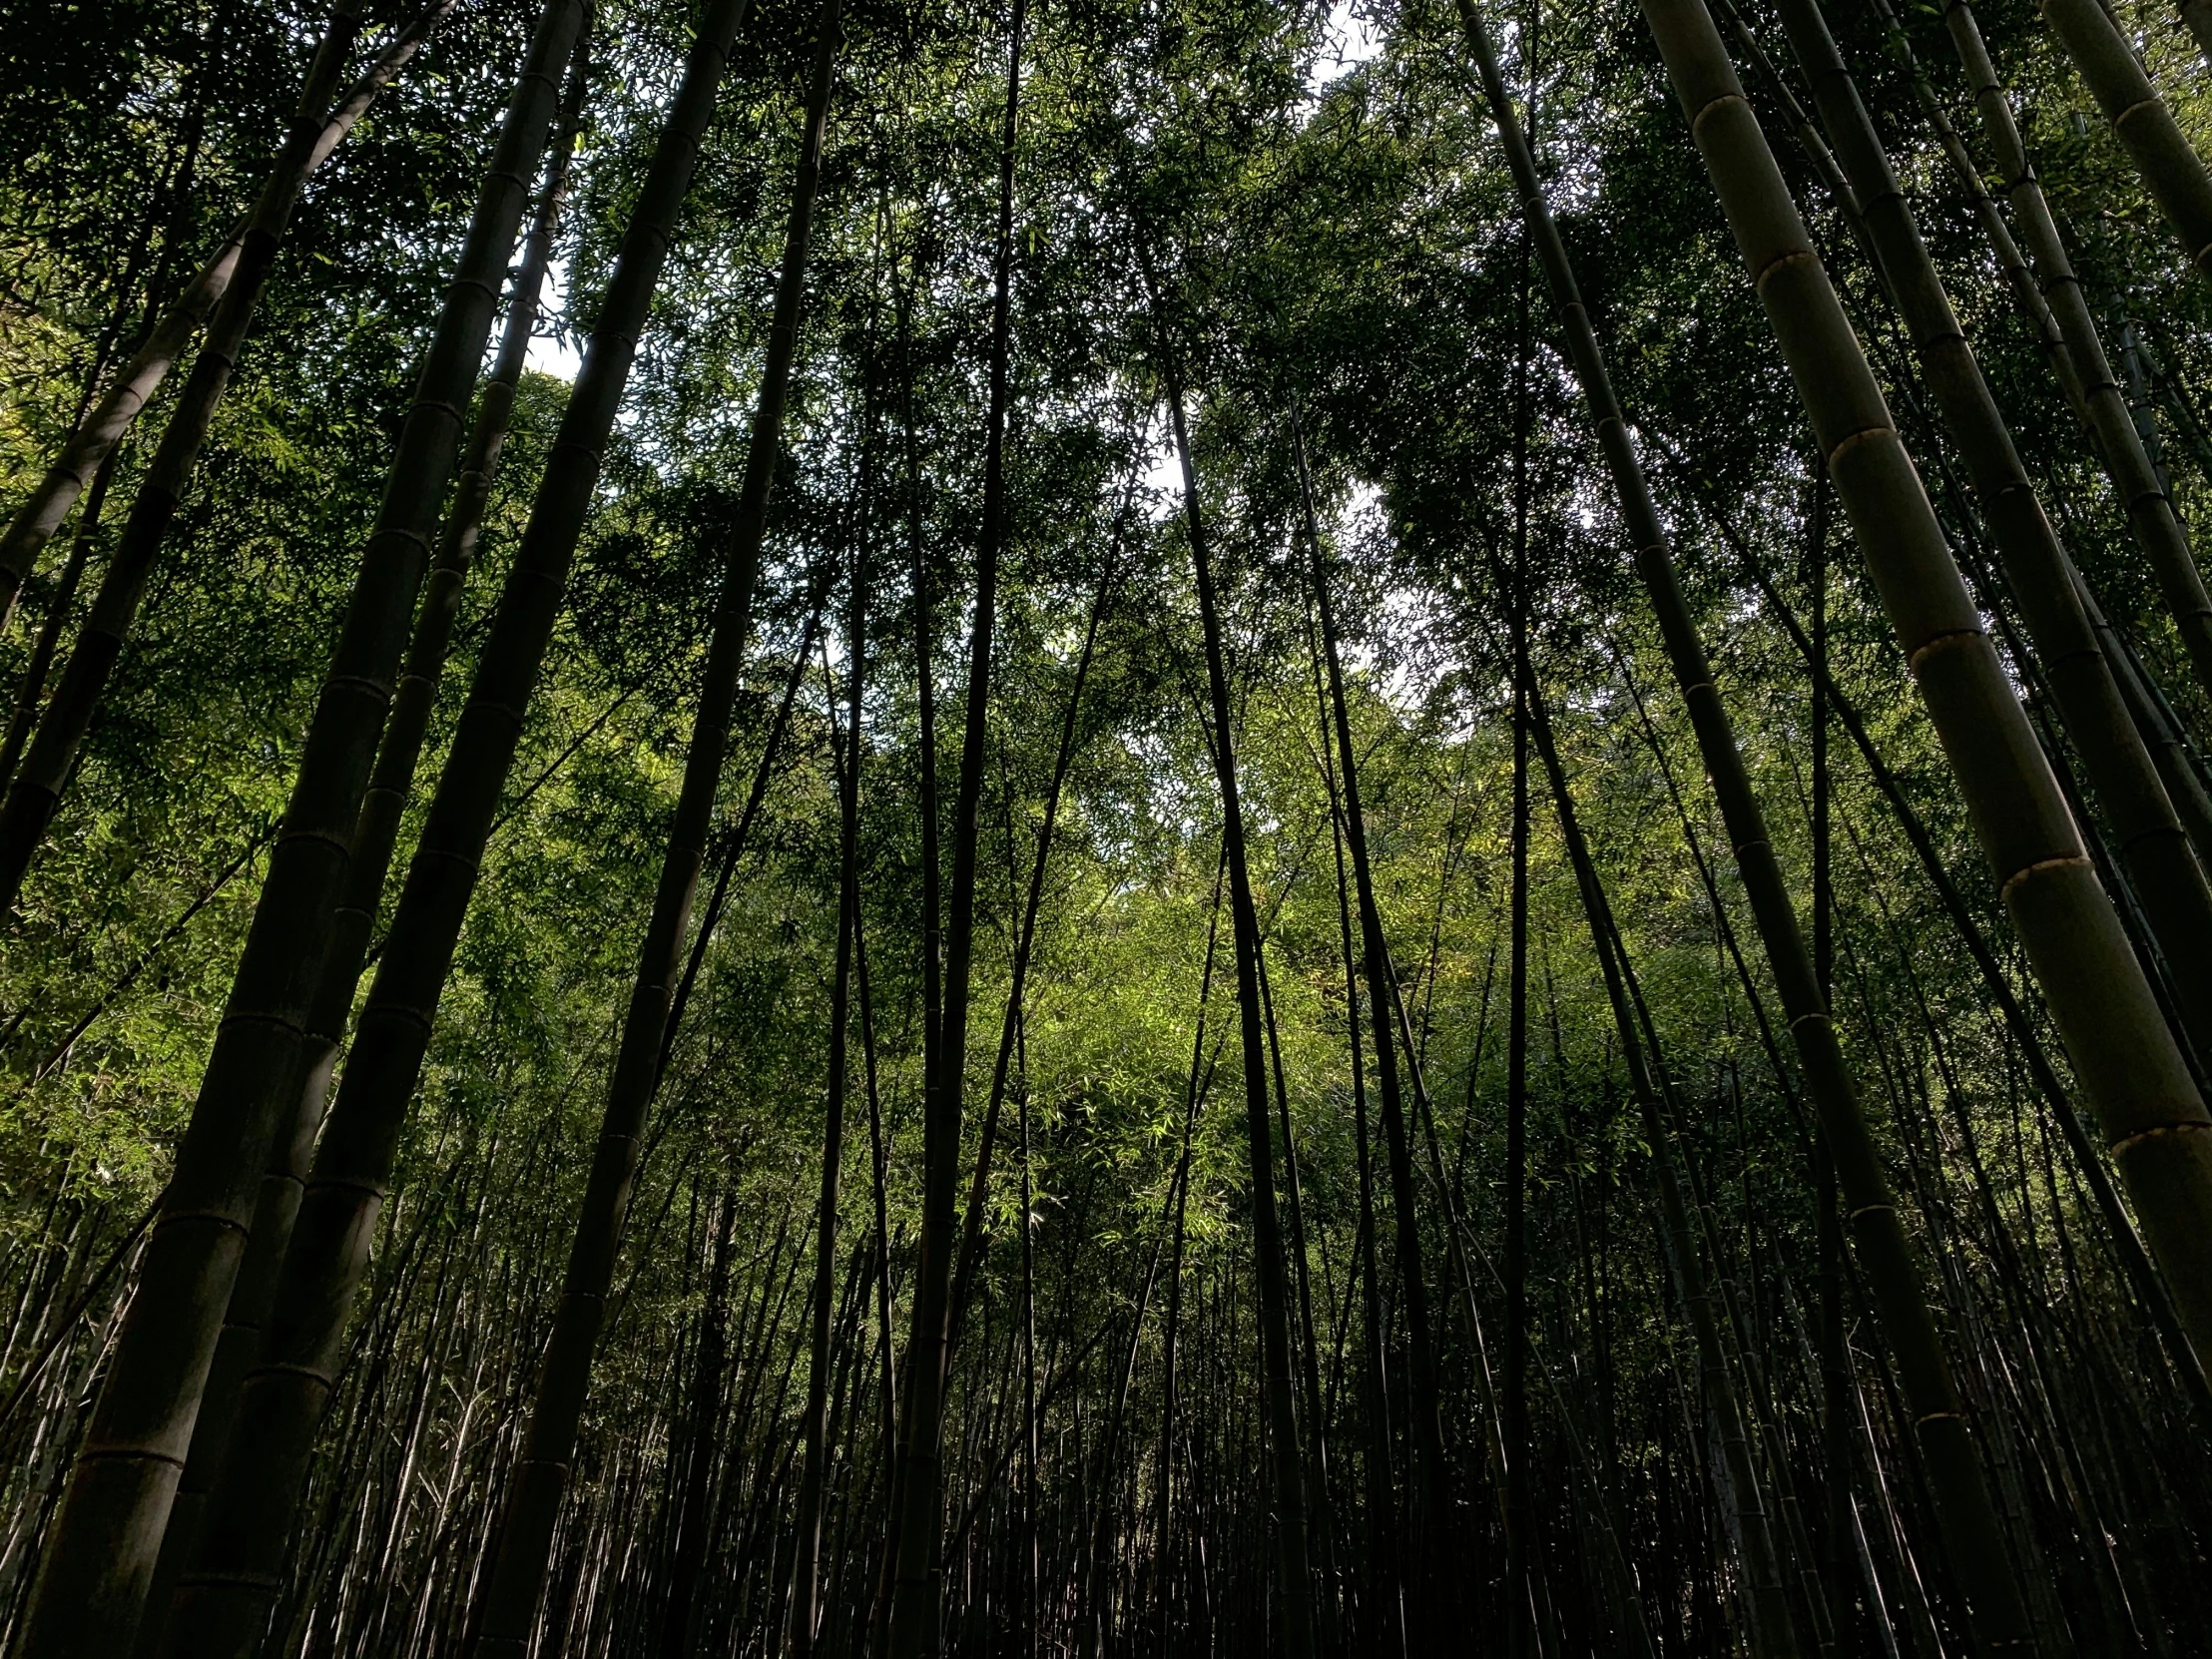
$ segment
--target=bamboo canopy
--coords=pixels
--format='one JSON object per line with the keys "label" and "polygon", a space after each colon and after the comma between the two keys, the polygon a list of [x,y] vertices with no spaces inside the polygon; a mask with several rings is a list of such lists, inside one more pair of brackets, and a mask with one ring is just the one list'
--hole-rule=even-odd
{"label": "bamboo canopy", "polygon": [[0,1650],[14,1659],[1159,1658],[2190,1655],[2212,1647],[2212,607],[2196,550],[2212,504],[2212,6],[2131,0],[334,0],[326,16],[212,0],[23,0],[0,54]]}

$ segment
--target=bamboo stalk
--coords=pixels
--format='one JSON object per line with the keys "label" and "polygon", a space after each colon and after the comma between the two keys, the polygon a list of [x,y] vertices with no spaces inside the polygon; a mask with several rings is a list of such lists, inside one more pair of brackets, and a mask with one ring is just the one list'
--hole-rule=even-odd
{"label": "bamboo stalk", "polygon": [[2017,227],[2034,265],[2043,299],[2054,318],[2107,472],[2124,506],[2133,533],[2173,616],[2201,686],[2212,695],[2212,605],[2176,510],[2130,416],[2074,270],[1970,7],[1962,0],[1947,0],[1946,23],[2007,191]]}
{"label": "bamboo stalk", "polygon": [[[364,551],[352,603],[312,725],[220,1032],[144,1262],[145,1294],[126,1318],[61,1514],[50,1531],[22,1652],[48,1659],[82,1652],[108,1658],[131,1649],[225,1310],[247,1242],[263,1169],[278,1117],[376,734],[459,426],[458,408],[480,362],[499,282],[527,197],[526,180],[552,121],[557,75],[582,10],[573,0],[557,0],[538,36],[547,62],[526,65],[494,149],[457,271],[388,479],[377,525]],[[270,260],[299,181],[281,169],[269,187],[255,236],[256,259]],[[320,63],[288,144],[311,151],[323,136],[322,105],[339,63]],[[243,310],[248,296],[235,285],[225,300]]]}
{"label": "bamboo stalk", "polygon": [[[920,1659],[936,1647],[942,1596],[942,1421],[950,1352],[951,1280],[956,1252],[954,1206],[960,1155],[977,879],[978,807],[986,754],[999,564],[1007,537],[1005,441],[1008,416],[1016,141],[1020,108],[1024,0],[1015,0],[1009,20],[1006,88],[999,138],[998,192],[983,485],[969,641],[961,764],[953,805],[952,863],[934,1044],[926,1069],[921,1231],[901,1410],[897,1521],[886,1548],[889,1588],[885,1650],[891,1659]],[[916,616],[924,654],[927,633]],[[928,881],[936,880],[932,846]]]}
{"label": "bamboo stalk", "polygon": [[[1970,819],[2158,1257],[2168,1269],[2200,1355],[2212,1336],[2212,1122],[2090,863],[2065,803],[1998,662],[1870,371],[1700,0],[1647,0],[1644,10],[1822,446],[1826,461],[1964,796]],[[1957,1524],[1980,1541],[1958,1558],[1977,1623],[1991,1644],[2027,1642],[2026,1618],[1958,1415],[1938,1416],[1945,1381],[1893,1335],[1935,1480]],[[1836,1144],[1847,1204],[1861,1206],[1841,1137]],[[1878,1300],[1895,1296],[1882,1264],[1867,1271]]]}
{"label": "bamboo stalk", "polygon": [[[819,12],[810,90],[766,359],[754,412],[745,479],[722,578],[705,675],[687,752],[683,779],[624,1024],[589,1181],[571,1243],[563,1287],[531,1405],[523,1457],[501,1518],[498,1549],[473,1649],[485,1658],[526,1652],[542,1599],[552,1538],[567,1487],[613,1267],[640,1158],[646,1119],[660,1079],[660,1059],[723,766],[743,663],[800,322],[840,27],[840,0],[825,0]],[[730,0],[702,28],[698,103],[686,113],[688,144],[695,152],[745,0]]]}
{"label": "bamboo stalk", "polygon": [[149,1597],[157,1616],[141,1628],[140,1659],[152,1659],[178,1575],[191,1557],[201,1517],[223,1468],[246,1377],[257,1361],[263,1329],[271,1313],[323,1115],[340,1042],[349,1018],[409,792],[431,716],[476,539],[539,308],[585,84],[587,36],[578,29],[548,170],[491,375],[481,394],[452,508],[447,513],[354,834],[321,971],[295,1062],[294,1104],[278,1128],[257,1203],[252,1231],[218,1342]]}
{"label": "bamboo stalk", "polygon": [[2120,29],[2098,0],[2038,0],[2038,8],[2047,26],[2056,35],[2181,244],[2185,256],[2200,275],[2212,276],[2212,175],[2187,140]]}
{"label": "bamboo stalk", "polygon": [[[2027,1640],[2026,1617],[1957,1392],[1879,1154],[1813,971],[1790,895],[1701,643],[1676,582],[1671,554],[1534,168],[1470,0],[1460,6],[1539,255],[1679,686],[1684,695],[1788,1020],[1806,1084],[1835,1160],[1855,1246],[1912,1392],[1917,1433],[1941,1490],[1943,1524],[1981,1640],[1994,1647]],[[1871,380],[1701,0],[1647,0],[1644,10],[1727,209],[1745,243],[1791,359],[1825,347],[1823,390],[1849,386],[1855,420],[1832,433],[1828,408],[1814,409],[1825,442],[1833,448],[1848,433],[1878,465],[1887,453],[1912,477]],[[1970,628],[1988,674],[2002,680],[1952,569],[1947,640]],[[1837,472],[1839,492],[1857,523],[1872,514],[1856,457]],[[1776,281],[1812,283],[1806,295],[1775,296]],[[1934,517],[1911,481],[1932,535]],[[2025,756],[2041,764],[2030,737]]]}
{"label": "bamboo stalk", "polygon": [[1210,714],[1210,744],[1223,810],[1223,834],[1235,940],[1255,1264],[1264,1359],[1265,1396],[1276,1499],[1274,1591],[1277,1639],[1288,1659],[1313,1659],[1315,1640],[1303,1458],[1292,1375],[1289,1302],[1275,1193],[1268,1092],[1259,990],[1260,956],[1263,944],[1250,878],[1219,609],[1187,426],[1181,370],[1160,310],[1157,286],[1147,262],[1144,275],[1160,339],[1162,370],[1182,481],[1186,521],[1205,640]]}
{"label": "bamboo stalk", "polygon": [[[494,621],[479,673],[446,762],[307,1186],[265,1341],[264,1361],[249,1378],[240,1415],[242,1429],[210,1505],[210,1521],[177,1593],[169,1652],[243,1652],[257,1640],[282,1573],[285,1546],[316,1422],[332,1387],[408,1102],[476,870],[514,750],[627,371],[724,63],[742,0],[729,0],[729,9],[710,16],[655,159]],[[548,92],[566,52],[544,65]]]}

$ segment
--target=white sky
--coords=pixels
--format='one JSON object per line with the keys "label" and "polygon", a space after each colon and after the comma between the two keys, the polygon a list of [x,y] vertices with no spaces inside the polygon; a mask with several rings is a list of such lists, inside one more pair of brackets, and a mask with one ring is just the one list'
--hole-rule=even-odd
{"label": "white sky", "polygon": [[1309,95],[1317,94],[1337,80],[1379,55],[1384,43],[1384,31],[1379,20],[1359,15],[1352,0],[1337,0],[1326,23],[1327,42],[1306,76]]}
{"label": "white sky", "polygon": [[1154,519],[1163,519],[1181,513],[1183,506],[1183,478],[1171,426],[1165,417],[1159,420],[1155,429],[1161,435],[1142,481],[1147,510]]}
{"label": "white sky", "polygon": [[[1325,43],[1305,77],[1309,96],[1316,97],[1335,82],[1378,55],[1385,42],[1382,23],[1356,11],[1354,0],[1336,0],[1325,27]],[[572,381],[581,367],[581,339],[573,334],[565,341],[555,336],[545,318],[565,315],[569,275],[566,261],[556,256],[550,266],[539,327],[527,354],[527,368]],[[1169,438],[1145,478],[1146,489],[1164,497],[1166,511],[1175,511],[1180,499],[1181,479]]]}
{"label": "white sky", "polygon": [[549,318],[564,317],[569,285],[569,272],[566,260],[557,255],[549,263],[547,283],[542,297],[540,318],[526,357],[526,367],[572,382],[581,367],[581,339],[573,334],[564,342],[550,331]]}

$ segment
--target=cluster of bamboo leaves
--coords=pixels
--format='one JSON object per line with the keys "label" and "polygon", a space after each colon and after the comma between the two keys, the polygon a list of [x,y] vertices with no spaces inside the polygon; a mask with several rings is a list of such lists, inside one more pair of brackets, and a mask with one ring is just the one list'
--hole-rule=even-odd
{"label": "cluster of bamboo leaves", "polygon": [[[980,778],[959,779],[987,461],[1006,7],[847,6],[731,756],[707,845],[696,979],[660,1075],[537,1617],[536,1653],[892,1652],[886,1542],[901,1376],[914,1340],[927,1110],[925,889],[949,880],[956,790],[978,825],[966,1117],[957,1159],[963,1218],[1004,1018],[1004,1104],[976,1214],[980,1261],[955,1315],[942,1435],[941,1588],[927,1636],[898,1652],[1148,1654],[1301,1650],[1287,1630],[1279,1437],[1268,1412],[1266,1291],[1257,1270],[1246,1069],[1265,1068],[1309,1548],[1308,1636],[1324,1654],[1528,1643],[1543,1654],[1782,1652],[1754,1606],[1740,1496],[1661,1221],[1659,1164],[1679,1165],[1700,1212],[1696,1271],[1727,1291],[1735,1386],[1788,1566],[1794,1652],[1977,1652],[1943,1517],[1864,1284],[1824,1252],[1807,1090],[1455,14],[1434,0],[1330,12],[1261,0],[1034,0],[1026,12],[1011,241],[1002,547]],[[2212,1637],[2212,1451],[2051,1100],[1929,864],[1954,882],[2035,1042],[2071,1084],[2062,1048],[1842,514],[1822,498],[1815,443],[1637,6],[1495,9],[1548,198],[1674,539],[1687,600],[1807,928],[1833,938],[1832,1006],[1997,1500],[1997,1521],[2041,1652],[2190,1654]],[[474,1641],[678,797],[747,466],[813,63],[817,8],[757,0],[737,33],[412,1097],[262,1652],[315,1656],[460,1653]],[[461,0],[325,167],[312,175],[124,650],[0,937],[0,1642],[24,1632],[52,1527],[196,1099],[354,574],[535,12],[520,0]],[[253,203],[324,22],[317,4],[30,0],[0,30],[0,498],[12,511],[63,445],[93,392]],[[2212,737],[2181,633],[1949,168],[1914,83],[1916,61],[1997,190],[1939,7],[1832,6],[1829,16],[2046,509],[2192,743]],[[370,949],[381,947],[703,7],[600,0],[545,305]],[[2212,298],[2047,27],[2026,0],[1976,7],[2133,412],[2200,535],[2212,508]],[[2055,754],[2032,660],[1910,343],[1846,214],[1792,134],[1809,89],[1766,7],[1737,9],[1780,80],[1738,69],[2005,653]],[[1674,1133],[1640,1117],[1576,875],[1541,765],[1527,755],[1525,981],[1512,1049],[1516,628],[1664,1062]],[[1191,420],[1265,962],[1266,1045],[1242,1042],[1221,789],[1183,474],[1170,435],[1170,363]],[[1392,1191],[1314,573],[1325,569],[1378,910],[1404,1005],[1410,1212]],[[0,657],[11,701],[50,617],[80,622],[184,376],[169,381],[120,449],[82,586],[62,583],[66,528],[26,578]],[[841,895],[849,858],[860,946],[829,1300],[828,1374],[810,1338]],[[2114,7],[2185,134],[2212,140],[2206,62],[2159,0]],[[794,1571],[810,1382],[826,1399],[818,1631],[794,1634]],[[1507,1213],[1523,1165],[1525,1354],[1519,1414],[1505,1400]],[[1802,623],[1887,774],[1835,724],[1818,745]],[[1414,1350],[1432,1350],[1441,1459],[1422,1442]],[[1825,795],[1832,880],[1815,889],[1815,793]],[[371,5],[361,55],[420,9]],[[1307,542],[1298,436],[1310,461],[1322,557]],[[1841,1330],[1841,1392],[1820,1366],[1824,1319]],[[854,831],[840,834],[842,769],[859,768]],[[1052,802],[1032,943],[1023,910]]]}

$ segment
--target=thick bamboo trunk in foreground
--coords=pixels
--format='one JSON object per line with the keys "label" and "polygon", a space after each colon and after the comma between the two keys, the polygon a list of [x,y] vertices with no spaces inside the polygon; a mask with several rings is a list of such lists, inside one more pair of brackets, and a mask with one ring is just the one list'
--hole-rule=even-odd
{"label": "thick bamboo trunk in foreground", "polygon": [[2212,1055],[2212,892],[2128,707],[2080,596],[2078,575],[2044,512],[1921,236],[1920,229],[1816,0],[1780,0],[1780,11],[1837,156],[1850,180],[1886,277],[1994,539],[2012,592],[2084,772],[2096,794],[2173,980],[2182,1029],[2200,1057]]}
{"label": "thick bamboo trunk in foreground", "polygon": [[[533,53],[507,112],[366,547],[220,1029],[127,1316],[62,1509],[52,1524],[21,1651],[28,1659],[81,1653],[103,1659],[130,1652],[219,1333],[246,1245],[273,1136],[282,1115],[346,857],[468,397],[488,337],[495,300],[557,100],[557,78],[582,17],[577,0],[553,0],[533,42]],[[318,114],[308,151],[323,137]]]}
{"label": "thick bamboo trunk in foreground", "polygon": [[[1884,761],[1852,700],[1832,679],[1820,644],[1806,631],[1735,528],[1710,499],[1699,495],[1697,503],[1730,548],[1809,666],[1825,709],[1845,728],[1979,972],[1982,983],[2019,1050],[2034,1086],[2043,1096],[2108,1231],[2116,1257],[2164,1346],[2203,1427],[2212,1434],[2212,1394],[2167,1291],[2124,1209],[2093,1141],[1990,943],[1945,866],[1944,859],[1895,774]],[[1816,942],[1816,966],[1824,957]]]}
{"label": "thick bamboo trunk in foreground", "polygon": [[[1810,417],[1832,477],[1959,785],[1976,835],[2133,1200],[2200,1353],[2212,1342],[2212,1124],[1962,580],[1880,391],[1700,0],[1646,0],[1643,8]],[[2004,1560],[1962,1418],[1935,1404],[1948,1382],[1898,1341],[1888,1267],[1870,1264],[1869,1283],[1886,1314],[1938,1491],[1946,1491],[1954,1553],[1984,1646],[2024,1645],[2029,1639],[2017,1587]],[[1824,1107],[1846,1203],[1863,1240],[1874,1217],[1859,1183],[1882,1174],[1870,1160],[1865,1170]],[[1814,1025],[1834,1044],[1816,990],[1781,981],[1795,1031]],[[1910,1277],[1902,1230],[1883,1199],[1880,1213]],[[1930,1327],[1926,1354],[1940,1359]],[[1960,1549],[1978,1537],[1991,1547]]]}
{"label": "thick bamboo trunk in foreground", "polygon": [[[169,1651],[228,1656],[251,1652],[280,1579],[313,1434],[343,1356],[346,1330],[441,989],[550,634],[635,347],[743,2],[730,0],[726,11],[710,16],[647,177],[484,648],[482,661],[423,829],[299,1211],[267,1333],[264,1359],[247,1382],[238,1429],[201,1541],[176,1598]],[[548,57],[545,79],[548,111],[561,57]]]}
{"label": "thick bamboo trunk in foreground", "polygon": [[514,283],[492,374],[482,390],[452,505],[444,522],[356,830],[295,1068],[291,1109],[275,1136],[246,1252],[221,1332],[156,1572],[139,1648],[143,1656],[157,1652],[174,1584],[192,1555],[202,1514],[224,1467],[246,1379],[257,1363],[325,1110],[337,1052],[353,1005],[401,820],[433,708],[461,596],[540,306],[585,81],[586,44],[579,33],[543,191]]}
{"label": "thick bamboo trunk in foreground", "polygon": [[[1693,620],[1677,586],[1670,550],[1527,148],[1471,0],[1460,0],[1462,13],[1591,416],[1698,740],[1822,1127],[1833,1152],[1859,1258],[1911,1398],[1917,1433],[1944,1528],[1981,1639],[1994,1649],[2027,1641],[2027,1622],[1999,1523],[1889,1182],[1815,977],[1795,910]],[[1741,210],[1729,196],[1747,181],[1767,192],[1764,225],[1797,226],[1796,216],[1701,0],[1650,0],[1645,9],[1664,56],[1690,111],[1701,151],[1714,154],[1705,126],[1717,112],[1741,123],[1713,168],[1732,218]],[[1858,351],[1809,247],[1784,275],[1810,269],[1855,360]],[[1858,372],[1899,462],[1911,474],[1861,359]],[[1877,422],[1864,418],[1848,430],[1872,438]],[[2022,721],[2027,758],[2042,764]]]}
{"label": "thick bamboo trunk in foreground", "polygon": [[2196,44],[2203,62],[2200,67],[2212,69],[2212,0],[2179,0],[2177,10]]}

